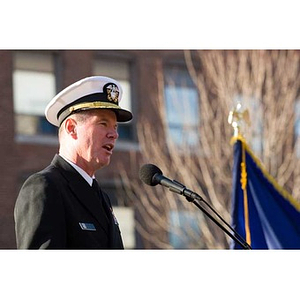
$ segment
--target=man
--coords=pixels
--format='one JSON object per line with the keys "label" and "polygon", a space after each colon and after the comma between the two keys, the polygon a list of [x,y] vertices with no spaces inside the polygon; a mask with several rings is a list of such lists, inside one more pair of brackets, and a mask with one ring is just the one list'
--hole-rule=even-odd
{"label": "man", "polygon": [[45,113],[47,120],[54,125],[59,127],[59,152],[47,168],[29,177],[24,184],[17,199],[14,212],[17,247],[21,249],[123,249],[123,244],[117,220],[114,215],[110,201],[106,193],[101,190],[95,181],[95,171],[108,165],[118,136],[117,129],[117,122],[125,122],[131,120],[132,114],[118,105],[122,97],[122,90],[120,84],[112,78],[97,76],[92,76],[81,80],[66,88],[53,98],[46,108]]}

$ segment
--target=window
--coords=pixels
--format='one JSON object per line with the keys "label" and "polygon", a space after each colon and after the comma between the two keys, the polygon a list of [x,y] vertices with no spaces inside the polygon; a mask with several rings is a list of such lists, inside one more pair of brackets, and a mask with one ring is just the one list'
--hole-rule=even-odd
{"label": "window", "polygon": [[56,93],[56,89],[53,58],[51,54],[26,51],[22,52],[14,52],[13,87],[13,92],[16,135],[30,136],[43,135],[56,135],[57,131],[57,128],[49,123],[45,118],[44,111],[46,106]]}
{"label": "window", "polygon": [[122,207],[118,206],[120,207],[113,207],[113,210],[119,224],[125,249],[133,249],[136,247],[135,234],[135,227],[134,212],[134,208],[128,207]]}
{"label": "window", "polygon": [[199,99],[197,90],[192,81],[188,72],[185,68],[177,67],[167,67],[165,70],[165,104],[167,117],[168,131],[168,142],[173,143],[177,146],[184,147],[193,147],[197,146],[199,138],[198,127],[200,117],[199,114]]}
{"label": "window", "polygon": [[201,215],[197,212],[188,211],[182,210],[173,210],[169,212],[169,220],[170,224],[169,233],[169,240],[171,245],[176,249],[188,249],[195,248],[199,249],[204,247],[203,243],[201,239],[202,234],[201,233],[201,223],[202,219]]}
{"label": "window", "polygon": [[[130,64],[126,61],[121,61],[109,59],[96,59],[94,62],[94,67],[93,74],[99,76],[105,76],[113,78],[120,82],[123,91],[123,95],[120,104],[121,107],[128,110],[132,112],[132,100],[130,78]],[[134,137],[132,121],[124,123],[119,123],[118,126],[119,140],[133,141]]]}

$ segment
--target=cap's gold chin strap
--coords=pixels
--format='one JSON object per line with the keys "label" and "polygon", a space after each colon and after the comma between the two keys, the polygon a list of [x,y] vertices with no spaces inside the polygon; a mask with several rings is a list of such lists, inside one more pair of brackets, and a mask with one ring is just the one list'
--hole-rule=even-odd
{"label": "cap's gold chin strap", "polygon": [[66,118],[71,114],[77,111],[84,110],[95,109],[99,108],[112,109],[122,109],[121,107],[117,105],[112,103],[96,101],[97,102],[89,102],[77,104],[69,107],[61,113],[60,114],[58,117],[59,124],[61,124],[65,118]]}

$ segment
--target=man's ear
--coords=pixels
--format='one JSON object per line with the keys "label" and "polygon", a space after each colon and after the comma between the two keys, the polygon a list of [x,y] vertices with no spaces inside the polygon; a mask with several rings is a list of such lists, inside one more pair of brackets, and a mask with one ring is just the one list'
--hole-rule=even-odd
{"label": "man's ear", "polygon": [[72,138],[77,139],[77,124],[76,120],[72,118],[68,118],[65,122],[65,125],[64,123],[66,133],[72,137]]}

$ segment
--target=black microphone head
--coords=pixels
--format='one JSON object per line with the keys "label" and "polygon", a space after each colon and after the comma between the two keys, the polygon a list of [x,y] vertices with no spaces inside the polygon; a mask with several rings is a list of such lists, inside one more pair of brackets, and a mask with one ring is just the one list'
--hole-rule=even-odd
{"label": "black microphone head", "polygon": [[162,175],[162,171],[156,166],[152,164],[144,164],[140,169],[139,174],[139,178],[145,183],[151,186],[154,186],[158,184],[159,182],[153,179],[154,175],[159,174],[157,175]]}

